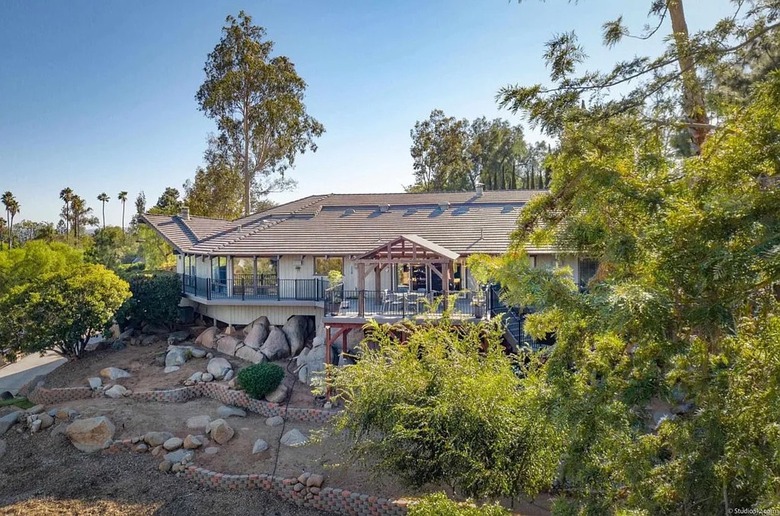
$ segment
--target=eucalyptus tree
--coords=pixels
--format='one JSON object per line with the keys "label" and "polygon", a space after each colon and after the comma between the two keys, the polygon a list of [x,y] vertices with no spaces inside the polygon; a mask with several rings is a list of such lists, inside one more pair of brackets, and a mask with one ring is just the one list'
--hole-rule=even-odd
{"label": "eucalyptus tree", "polygon": [[121,223],[122,231],[124,234],[125,228],[125,209],[128,193],[127,191],[120,191],[117,196],[117,199],[121,202],[122,206],[122,214]]}
{"label": "eucalyptus tree", "polygon": [[4,240],[3,240],[7,225],[5,218],[1,217],[0,218],[0,250],[2,250]]}
{"label": "eucalyptus tree", "polygon": [[295,183],[285,176],[285,171],[294,165],[296,155],[318,150],[314,140],[324,132],[324,126],[309,115],[303,100],[307,84],[298,74],[292,61],[286,56],[272,56],[274,43],[266,38],[265,28],[253,24],[250,16],[241,11],[237,17],[228,16],[219,42],[209,55],[204,70],[207,77],[195,96],[201,110],[210,118],[215,120],[219,131],[218,140],[230,162],[230,168],[242,171],[244,213],[249,214],[251,210],[253,184],[261,195],[289,188]]}
{"label": "eucalyptus tree", "polygon": [[108,201],[109,203],[110,197],[104,192],[97,196],[97,200],[99,200],[102,204],[102,225],[104,229],[105,227],[105,205]]}
{"label": "eucalyptus tree", "polygon": [[92,225],[89,216],[92,212],[92,208],[87,206],[86,201],[75,193],[71,196],[70,210],[72,221],[72,225],[74,232],[74,237],[77,243],[79,240],[79,233],[82,225]]}
{"label": "eucalyptus tree", "polygon": [[64,205],[62,211],[61,217],[65,222],[65,231],[64,233],[67,239],[69,233],[70,215],[70,204],[72,200],[73,195],[73,191],[70,187],[66,187],[60,191],[59,198],[63,201]]}

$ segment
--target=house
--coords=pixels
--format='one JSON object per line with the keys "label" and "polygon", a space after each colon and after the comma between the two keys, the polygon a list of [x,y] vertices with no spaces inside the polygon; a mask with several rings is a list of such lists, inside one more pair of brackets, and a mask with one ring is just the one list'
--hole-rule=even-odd
{"label": "house", "polygon": [[[232,221],[190,216],[185,207],[178,216],[142,215],[141,220],[151,226],[173,247],[182,281],[183,304],[193,306],[198,313],[230,325],[244,325],[265,314],[272,324],[282,325],[292,315],[314,316],[317,328],[327,325],[336,328],[358,327],[368,319],[393,320],[402,318],[432,316],[450,302],[454,316],[468,319],[480,315],[483,296],[468,269],[466,259],[473,254],[499,255],[507,250],[520,208],[540,191],[483,191],[480,185],[476,191],[437,193],[331,194],[310,196]],[[570,266],[577,282],[593,274],[592,264],[549,248],[527,248],[535,267]],[[327,278],[331,269],[343,273],[343,285],[333,289]]]}

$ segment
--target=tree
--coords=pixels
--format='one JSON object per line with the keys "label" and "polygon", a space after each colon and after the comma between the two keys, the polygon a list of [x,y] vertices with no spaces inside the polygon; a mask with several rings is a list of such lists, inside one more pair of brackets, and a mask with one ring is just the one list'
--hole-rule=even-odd
{"label": "tree", "polygon": [[66,271],[83,263],[81,251],[64,243],[56,242],[49,244],[42,241],[32,241],[21,247],[13,249],[8,252],[0,254],[0,298],[8,293],[12,288],[29,283],[39,283],[42,277],[53,273]]}
{"label": "tree", "polygon": [[6,221],[4,218],[0,217],[0,251],[3,248],[4,234],[6,230]]}
{"label": "tree", "polygon": [[99,194],[97,198],[102,204],[102,227],[105,228],[105,205],[110,199],[110,198],[104,191],[103,193]]}
{"label": "tree", "polygon": [[156,214],[173,215],[180,213],[183,202],[179,199],[180,193],[176,188],[170,187],[166,187],[163,193],[158,199],[157,203],[150,209],[150,213]]}
{"label": "tree", "polygon": [[0,335],[16,354],[53,350],[69,358],[77,358],[81,356],[90,338],[109,324],[117,310],[130,295],[128,284],[102,265],[82,264],[71,269],[42,276],[38,282],[25,284],[14,288],[0,300],[0,309],[5,315],[0,322]]}
{"label": "tree", "polygon": [[[577,76],[578,66],[584,62],[586,55],[573,32],[563,33],[549,42],[544,57],[550,69],[551,86],[507,86],[499,91],[500,106],[525,113],[533,124],[539,126],[550,135],[560,135],[567,123],[589,120],[594,122],[625,113],[637,113],[649,126],[658,125],[674,130],[685,129],[688,133],[688,146],[693,153],[698,153],[711,130],[710,116],[713,106],[707,106],[701,73],[708,67],[773,36],[780,25],[777,21],[780,8],[774,0],[754,0],[735,2],[735,12],[707,30],[689,35],[682,0],[651,0],[649,15],[653,21],[638,34],[631,34],[620,17],[603,25],[603,39],[606,46],[613,46],[625,37],[649,39],[657,34],[667,17],[671,18],[672,33],[665,51],[658,57],[638,57],[618,63],[608,72],[588,71]],[[630,84],[636,85],[621,95],[614,91],[620,88],[625,88]]]}
{"label": "tree", "polygon": [[13,247],[13,221],[14,217],[19,211],[20,206],[11,191],[6,191],[2,196],[2,202],[6,209],[8,223],[9,245],[9,249]]}
{"label": "tree", "polygon": [[124,191],[120,191],[118,195],[117,194],[117,198],[122,204],[122,212],[121,227],[124,234],[125,228],[125,207],[127,199],[128,192]]}
{"label": "tree", "polygon": [[121,228],[109,226],[97,230],[93,237],[91,245],[85,252],[85,262],[100,264],[111,270],[116,270],[125,254],[125,249],[123,248],[125,241],[125,233]]}
{"label": "tree", "polygon": [[408,191],[436,191],[473,189],[474,183],[473,177],[469,177],[470,168],[467,153],[467,148],[469,144],[467,131],[468,121],[446,116],[443,111],[437,109],[432,111],[428,119],[422,122],[418,121],[410,132],[412,140],[411,154],[414,161],[415,184]]}
{"label": "tree", "polygon": [[181,297],[181,284],[177,274],[168,272],[156,273],[142,273],[131,276],[128,280],[133,297],[128,298],[117,313],[116,319],[122,328],[132,324],[139,326],[146,323],[151,323],[172,327],[178,316],[178,310]]}
{"label": "tree", "polygon": [[61,216],[65,222],[65,232],[66,240],[69,233],[70,213],[70,205],[72,201],[73,191],[70,187],[66,187],[60,191],[59,197],[64,203],[64,204]]}
{"label": "tree", "polygon": [[131,220],[131,231],[135,233],[137,230],[139,217],[145,213],[146,209],[146,199],[145,194],[142,190],[137,196],[135,202],[136,213],[134,215]]}
{"label": "tree", "polygon": [[265,39],[265,28],[253,25],[251,17],[241,11],[237,18],[228,15],[220,41],[208,57],[205,67],[206,78],[195,96],[202,112],[216,121],[219,132],[217,140],[228,160],[230,169],[242,171],[244,214],[249,215],[251,208],[251,191],[254,184],[262,196],[292,186],[292,182],[285,178],[285,171],[294,165],[295,156],[308,150],[317,151],[314,139],[324,133],[324,127],[307,113],[303,100],[306,84],[298,75],[292,62],[285,56],[271,57],[273,42]]}
{"label": "tree", "polygon": [[[527,403],[511,359],[506,356],[501,341],[503,330],[496,319],[492,323],[455,325],[445,316],[441,323],[429,325],[382,326],[372,321],[367,328],[367,340],[376,345],[363,347],[359,359],[354,366],[333,368],[329,371],[332,385],[344,403],[344,409],[336,418],[336,429],[349,431],[357,458],[376,458],[381,469],[395,474],[415,486],[445,482],[461,495],[481,497],[514,497],[520,492],[533,496],[552,482],[557,466],[557,457],[548,451],[556,449],[559,437],[538,423],[537,407]],[[402,333],[406,339],[403,344],[399,337]]]}
{"label": "tree", "polygon": [[87,206],[85,201],[80,196],[73,194],[71,198],[70,212],[72,223],[71,223],[74,233],[74,238],[77,244],[79,241],[79,236],[82,226],[95,224],[95,219],[90,218],[89,216],[92,212],[92,208]]}

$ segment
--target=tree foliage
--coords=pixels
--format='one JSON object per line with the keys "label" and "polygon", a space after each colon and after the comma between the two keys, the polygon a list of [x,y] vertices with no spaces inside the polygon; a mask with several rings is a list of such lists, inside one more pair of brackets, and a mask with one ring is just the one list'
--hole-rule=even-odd
{"label": "tree foliage", "polygon": [[227,162],[227,169],[242,172],[244,215],[250,214],[253,186],[262,195],[291,187],[293,182],[285,177],[285,171],[294,165],[296,155],[308,150],[317,151],[314,139],[324,133],[324,127],[307,113],[303,100],[306,84],[298,74],[292,61],[284,56],[272,56],[273,42],[265,39],[266,33],[264,28],[254,25],[250,16],[241,11],[237,17],[228,16],[220,41],[208,57],[205,67],[206,79],[195,95],[201,110],[218,124],[219,134],[215,140]]}
{"label": "tree foliage", "polygon": [[181,285],[178,277],[175,273],[165,272],[149,273],[144,272],[128,276],[132,297],[126,300],[116,314],[116,319],[122,328],[132,325],[139,327],[144,324],[151,323],[172,327],[178,317],[178,309],[181,298]]}

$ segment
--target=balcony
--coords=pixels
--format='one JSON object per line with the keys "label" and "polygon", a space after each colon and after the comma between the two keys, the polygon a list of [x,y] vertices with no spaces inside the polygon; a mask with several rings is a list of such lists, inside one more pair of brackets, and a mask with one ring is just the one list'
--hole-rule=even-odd
{"label": "balcony", "polygon": [[439,318],[447,308],[454,319],[481,319],[485,313],[485,297],[482,291],[452,291],[446,300],[442,292],[389,291],[385,290],[380,292],[365,290],[340,291],[336,289],[329,289],[325,301],[326,317],[334,322],[363,319],[391,320],[408,319],[422,319]]}
{"label": "balcony", "polygon": [[324,301],[329,281],[320,278],[308,279],[279,279],[275,275],[239,276],[226,280],[218,280],[183,274],[180,274],[183,294],[208,300],[263,301]]}

